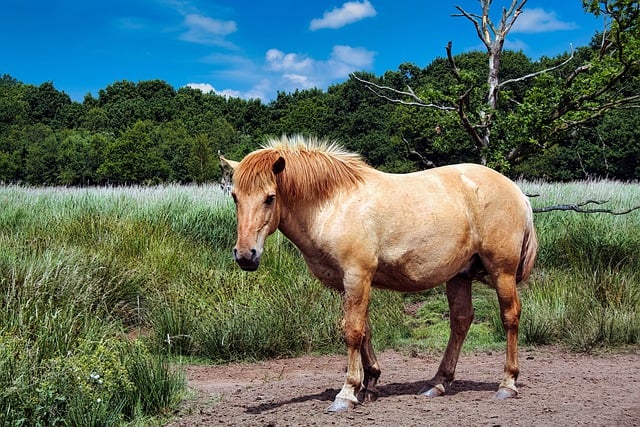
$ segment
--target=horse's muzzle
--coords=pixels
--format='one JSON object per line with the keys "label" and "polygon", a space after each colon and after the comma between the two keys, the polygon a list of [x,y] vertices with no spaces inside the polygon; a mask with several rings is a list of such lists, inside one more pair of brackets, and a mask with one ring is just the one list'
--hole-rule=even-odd
{"label": "horse's muzzle", "polygon": [[241,269],[245,271],[254,271],[258,268],[260,261],[260,257],[255,249],[251,249],[250,251],[238,251],[236,247],[233,250],[233,255],[235,260]]}

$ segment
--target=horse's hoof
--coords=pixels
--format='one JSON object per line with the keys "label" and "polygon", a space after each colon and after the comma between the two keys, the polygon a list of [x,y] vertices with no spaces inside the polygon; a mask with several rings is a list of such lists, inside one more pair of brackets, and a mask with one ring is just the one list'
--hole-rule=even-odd
{"label": "horse's hoof", "polygon": [[340,397],[336,397],[336,398],[330,407],[325,411],[332,413],[346,412],[354,408],[355,403],[349,400]]}
{"label": "horse's hoof", "polygon": [[518,393],[516,389],[505,387],[500,387],[496,394],[495,394],[494,398],[498,400],[510,399],[511,398],[516,398]]}
{"label": "horse's hoof", "polygon": [[419,393],[420,395],[432,398],[433,397],[437,397],[442,395],[445,393],[445,389],[443,385],[442,384],[438,384],[428,389],[424,389]]}

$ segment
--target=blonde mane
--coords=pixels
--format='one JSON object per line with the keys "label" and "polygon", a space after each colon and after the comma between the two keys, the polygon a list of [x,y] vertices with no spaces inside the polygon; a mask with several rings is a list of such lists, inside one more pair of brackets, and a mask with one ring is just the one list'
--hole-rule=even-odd
{"label": "blonde mane", "polygon": [[285,160],[285,169],[275,177],[280,197],[290,201],[323,201],[339,189],[350,189],[362,182],[366,172],[372,169],[357,154],[347,151],[335,142],[320,139],[297,136],[289,137],[283,136],[279,138],[271,138],[260,149],[249,154],[240,163],[233,177],[235,188],[247,192],[260,188],[264,189],[273,182],[274,176],[272,169],[275,162],[281,157]]}

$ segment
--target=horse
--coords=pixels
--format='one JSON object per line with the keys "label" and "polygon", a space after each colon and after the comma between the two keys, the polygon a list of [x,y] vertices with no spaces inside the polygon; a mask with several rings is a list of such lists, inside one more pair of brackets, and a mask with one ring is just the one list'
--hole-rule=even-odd
{"label": "horse", "polygon": [[420,391],[421,396],[434,397],[445,394],[453,380],[461,348],[474,316],[471,292],[473,280],[481,280],[496,290],[503,325],[506,332],[506,359],[503,378],[494,396],[499,399],[517,397],[518,357],[518,330],[521,308],[516,284],[528,278],[536,258],[537,241],[530,201],[512,181],[492,169],[476,164],[457,164],[406,174],[384,173],[366,164],[359,155],[345,150],[335,141],[299,136],[271,138],[259,149],[249,154],[239,162],[222,158],[233,170],[232,196],[235,203],[237,220],[237,241],[232,253],[239,267],[246,271],[255,271],[259,266],[266,237],[278,229],[300,250],[309,269],[322,283],[342,293],[344,315],[342,328],[348,355],[346,379],[327,412],[347,411],[357,404],[375,400],[378,394],[376,387],[381,371],[372,347],[368,308],[372,287],[416,293],[444,283],[450,311],[450,337],[439,367],[429,386]]}

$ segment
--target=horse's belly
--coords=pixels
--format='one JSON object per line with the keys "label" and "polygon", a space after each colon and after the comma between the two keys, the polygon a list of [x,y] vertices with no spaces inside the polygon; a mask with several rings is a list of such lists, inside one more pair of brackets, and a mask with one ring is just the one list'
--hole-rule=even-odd
{"label": "horse's belly", "polygon": [[443,283],[455,275],[455,273],[444,272],[425,274],[419,271],[409,271],[402,269],[379,269],[374,276],[372,283],[373,287],[396,290],[403,292],[417,292],[432,288]]}

